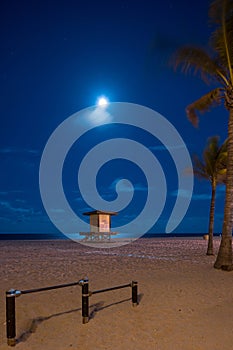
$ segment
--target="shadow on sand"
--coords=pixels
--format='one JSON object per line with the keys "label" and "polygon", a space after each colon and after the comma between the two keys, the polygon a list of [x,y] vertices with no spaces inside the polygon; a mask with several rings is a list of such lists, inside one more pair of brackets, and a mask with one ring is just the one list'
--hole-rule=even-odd
{"label": "shadow on sand", "polygon": [[[41,316],[33,319],[30,323],[28,329],[21,334],[16,340],[16,344],[17,343],[25,342],[32,334],[36,332],[38,326],[45,321],[46,321],[52,318],[59,317],[64,315],[73,313],[81,311],[81,307],[76,309],[69,310],[67,311],[61,312],[47,316]],[[92,320],[98,312],[111,307],[127,302],[131,300],[131,298],[127,298],[104,306],[104,301],[101,301],[97,303],[90,305],[89,310],[89,320]],[[143,294],[139,294],[138,297],[138,304],[142,300]]]}

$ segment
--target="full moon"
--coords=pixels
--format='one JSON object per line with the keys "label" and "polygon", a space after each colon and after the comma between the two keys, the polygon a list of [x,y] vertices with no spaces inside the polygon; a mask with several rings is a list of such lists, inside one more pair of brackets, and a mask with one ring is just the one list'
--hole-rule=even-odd
{"label": "full moon", "polygon": [[107,105],[108,104],[108,100],[104,97],[100,97],[98,100],[98,105],[102,107]]}

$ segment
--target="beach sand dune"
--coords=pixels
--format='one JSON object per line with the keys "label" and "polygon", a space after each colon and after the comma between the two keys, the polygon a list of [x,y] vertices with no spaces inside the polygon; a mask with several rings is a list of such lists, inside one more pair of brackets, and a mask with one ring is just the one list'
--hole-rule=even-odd
{"label": "beach sand dune", "polygon": [[[213,268],[215,257],[205,255],[207,242],[199,238],[179,239],[143,238],[122,247],[109,249],[90,248],[71,241],[0,241],[0,285],[1,289],[0,308],[0,350],[10,349],[6,342],[5,309],[5,291],[12,288],[22,290],[72,282],[88,276],[90,291],[129,283],[133,280],[138,281],[139,305],[133,308],[131,304],[131,289],[127,288],[106,293],[97,294],[90,297],[90,322],[82,325],[81,308],[81,287],[77,286],[37,293],[22,295],[16,299],[17,325],[17,344],[15,348],[21,350],[65,350],[72,349],[101,350],[105,349],[124,350],[169,350],[229,350],[233,348],[233,277],[232,273],[217,270]],[[220,243],[219,238],[215,238],[214,243],[216,253]]]}

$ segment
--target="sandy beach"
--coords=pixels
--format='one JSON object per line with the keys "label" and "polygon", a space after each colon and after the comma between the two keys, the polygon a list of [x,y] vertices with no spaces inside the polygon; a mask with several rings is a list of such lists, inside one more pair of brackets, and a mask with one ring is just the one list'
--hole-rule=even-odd
{"label": "sandy beach", "polygon": [[[22,290],[72,282],[88,276],[90,291],[129,283],[133,280],[138,282],[139,305],[133,308],[131,304],[131,289],[128,288],[90,296],[90,321],[86,324],[82,324],[81,305],[81,287],[77,286],[37,293],[22,295],[16,299],[17,340],[16,349],[25,350],[57,349],[61,350],[72,349],[100,350],[104,349],[125,350],[142,350],[146,349],[165,350],[230,350],[233,346],[233,277],[232,273],[217,270],[212,267],[216,257],[205,256],[207,242],[201,238],[175,239],[144,238],[118,248],[106,249],[90,248],[71,241],[0,241],[1,260],[0,271],[1,296],[0,301],[0,349],[4,350],[12,348],[7,345],[5,315],[5,291],[12,288]],[[214,243],[216,253],[220,242],[219,238],[215,238]]]}

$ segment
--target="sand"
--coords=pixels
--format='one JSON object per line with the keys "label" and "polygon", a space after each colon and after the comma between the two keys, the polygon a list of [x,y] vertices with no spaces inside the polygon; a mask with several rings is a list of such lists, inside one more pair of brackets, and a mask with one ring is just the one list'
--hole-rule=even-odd
{"label": "sand", "polygon": [[[11,288],[22,290],[77,281],[88,275],[90,291],[129,283],[133,280],[138,281],[139,304],[136,308],[131,305],[131,289],[127,288],[106,293],[97,294],[90,297],[90,321],[86,324],[82,324],[81,305],[81,287],[77,286],[20,296],[16,300],[17,322],[16,349],[23,350],[55,349],[60,350],[73,349],[100,350],[104,349],[135,350],[153,349],[160,350],[199,350],[229,350],[233,348],[233,273],[213,269],[214,257],[205,255],[207,242],[200,238],[190,239],[140,239],[128,245],[111,249],[90,248],[71,241],[0,241],[0,285],[1,289],[0,308],[0,350],[10,349],[6,341],[5,306],[5,291]],[[214,244],[216,253],[220,243],[219,238],[215,238]]]}

